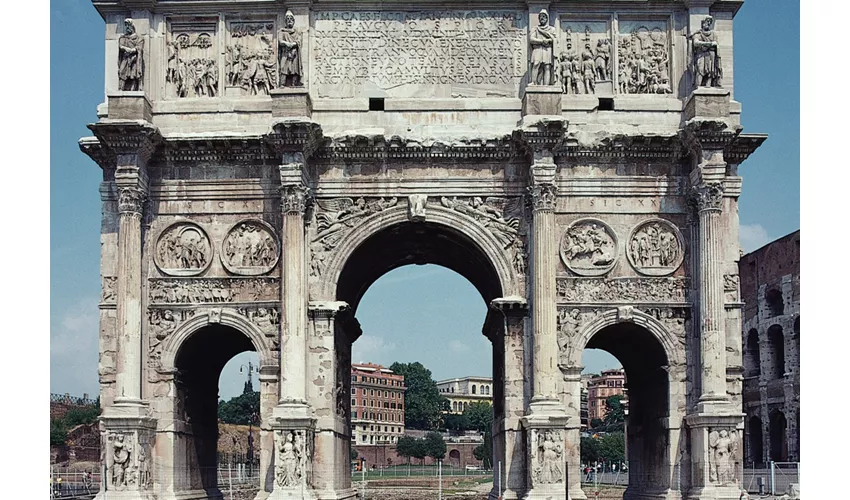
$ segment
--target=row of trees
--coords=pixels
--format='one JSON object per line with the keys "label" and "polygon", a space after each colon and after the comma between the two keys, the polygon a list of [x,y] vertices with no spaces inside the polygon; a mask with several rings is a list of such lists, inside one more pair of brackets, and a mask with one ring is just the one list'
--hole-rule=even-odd
{"label": "row of trees", "polygon": [[442,436],[439,432],[431,432],[426,434],[424,438],[417,439],[410,436],[403,436],[399,438],[396,447],[397,454],[407,459],[410,464],[410,458],[416,458],[421,460],[424,465],[424,457],[431,457],[435,459],[440,460],[445,457],[447,448]]}

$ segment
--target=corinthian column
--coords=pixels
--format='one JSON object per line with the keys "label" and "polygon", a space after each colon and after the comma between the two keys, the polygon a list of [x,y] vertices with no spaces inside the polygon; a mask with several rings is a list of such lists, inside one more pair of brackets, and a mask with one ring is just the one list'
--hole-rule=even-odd
{"label": "corinthian column", "polygon": [[282,286],[281,303],[283,320],[281,324],[281,386],[280,403],[306,405],[306,337],[307,311],[305,227],[304,219],[309,193],[303,178],[304,158],[301,153],[292,153],[286,155],[280,168],[281,182],[281,205],[283,249],[281,272],[281,282]]}
{"label": "corinthian column", "polygon": [[718,182],[702,182],[692,189],[692,199],[698,215],[699,307],[702,370],[700,402],[726,401],[726,371],[724,321],[724,305],[721,244],[723,237],[720,226],[723,195],[723,185]]}
{"label": "corinthian column", "polygon": [[119,223],[116,309],[119,338],[119,351],[121,355],[116,379],[117,387],[115,402],[137,404],[141,403],[141,372],[142,368],[141,329],[142,312],[141,307],[141,222],[146,191],[136,183],[132,185],[118,188]]}

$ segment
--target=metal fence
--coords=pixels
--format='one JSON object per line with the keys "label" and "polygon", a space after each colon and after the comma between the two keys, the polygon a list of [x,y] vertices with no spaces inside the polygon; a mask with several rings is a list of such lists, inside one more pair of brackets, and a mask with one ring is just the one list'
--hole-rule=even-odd
{"label": "metal fence", "polygon": [[744,469],[743,474],[743,484],[748,493],[779,495],[786,493],[790,485],[800,483],[800,466],[799,462],[769,462],[766,467],[757,468],[753,465]]}

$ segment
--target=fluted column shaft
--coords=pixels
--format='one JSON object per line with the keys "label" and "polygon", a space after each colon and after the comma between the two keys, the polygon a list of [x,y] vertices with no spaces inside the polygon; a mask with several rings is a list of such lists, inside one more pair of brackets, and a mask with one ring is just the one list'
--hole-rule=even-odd
{"label": "fluted column shaft", "polygon": [[145,195],[143,190],[135,187],[119,187],[119,222],[116,311],[119,336],[120,368],[117,373],[116,380],[117,387],[116,402],[137,402],[141,400],[142,363],[141,328],[142,311],[141,304],[141,223]]}
{"label": "fluted column shaft", "polygon": [[[306,326],[307,322],[305,225],[304,219],[309,190],[300,180],[304,160],[285,164],[280,166],[282,183],[281,190],[282,234],[281,282],[282,286],[281,301],[282,312],[280,361],[281,367],[281,402],[303,404],[307,403],[306,390],[307,365],[306,354]],[[294,178],[299,181],[290,184],[284,183]]]}
{"label": "fluted column shaft", "polygon": [[557,326],[555,265],[556,251],[554,238],[555,228],[554,212],[556,187],[552,184],[534,184],[530,189],[533,206],[533,246],[532,261],[533,277],[532,300],[533,346],[533,401],[546,400],[557,400],[557,380],[560,375],[558,363]]}
{"label": "fluted column shaft", "polygon": [[721,244],[723,237],[720,226],[721,211],[723,191],[722,184],[713,182],[700,184],[694,188],[694,199],[698,215],[699,231],[698,241],[699,266],[700,328],[702,372],[701,401],[718,400],[726,400],[726,370],[724,324],[724,305]]}

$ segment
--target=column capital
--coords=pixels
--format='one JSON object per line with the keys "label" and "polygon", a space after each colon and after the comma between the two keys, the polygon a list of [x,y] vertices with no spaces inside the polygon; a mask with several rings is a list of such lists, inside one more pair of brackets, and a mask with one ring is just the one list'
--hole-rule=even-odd
{"label": "column capital", "polygon": [[718,182],[705,182],[692,187],[690,194],[690,202],[697,212],[701,213],[705,211],[715,211],[720,212],[722,209],[722,202],[724,191],[723,183]]}
{"label": "column capital", "polygon": [[285,215],[304,215],[311,199],[311,190],[302,184],[281,185],[281,212]]}
{"label": "column capital", "polygon": [[121,215],[129,215],[141,217],[144,203],[146,196],[146,191],[136,186],[128,186],[122,187],[118,186],[118,210]]}
{"label": "column capital", "polygon": [[554,211],[556,203],[556,195],[557,189],[554,184],[536,184],[528,187],[529,196],[534,212],[543,211],[550,212]]}

